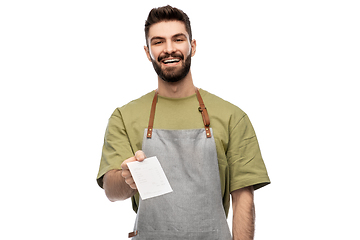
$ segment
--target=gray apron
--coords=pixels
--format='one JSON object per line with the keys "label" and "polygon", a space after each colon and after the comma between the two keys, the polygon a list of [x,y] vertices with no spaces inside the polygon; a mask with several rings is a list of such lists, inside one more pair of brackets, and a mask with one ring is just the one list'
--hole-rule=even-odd
{"label": "gray apron", "polygon": [[224,240],[231,240],[231,235],[223,208],[219,172],[216,148],[206,109],[197,88],[196,91],[200,105],[199,110],[203,116],[205,128],[188,130],[162,130],[152,129],[157,99],[157,91],[155,94],[148,128],[145,129],[142,149],[147,157],[157,157],[171,185],[173,192],[153,198],[144,200],[139,199],[139,205],[133,233],[128,234],[135,240]]}

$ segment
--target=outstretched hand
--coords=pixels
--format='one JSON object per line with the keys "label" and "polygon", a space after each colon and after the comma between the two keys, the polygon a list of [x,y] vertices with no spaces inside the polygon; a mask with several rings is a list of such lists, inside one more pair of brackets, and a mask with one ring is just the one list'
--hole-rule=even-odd
{"label": "outstretched hand", "polygon": [[140,151],[137,151],[133,157],[129,158],[126,160],[121,164],[122,172],[122,176],[125,180],[125,181],[131,188],[136,190],[137,188],[133,178],[127,164],[128,163],[132,162],[137,161],[141,162],[145,160],[146,157],[143,151],[139,150]]}

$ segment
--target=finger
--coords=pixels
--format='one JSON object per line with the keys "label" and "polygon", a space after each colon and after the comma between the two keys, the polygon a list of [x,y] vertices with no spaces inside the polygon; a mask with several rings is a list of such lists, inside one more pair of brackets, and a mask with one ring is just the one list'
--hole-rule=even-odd
{"label": "finger", "polygon": [[129,185],[132,189],[136,190],[137,188],[136,184],[134,183],[133,183]]}
{"label": "finger", "polygon": [[135,183],[133,178],[131,177],[127,178],[126,177],[125,182],[129,185],[131,185]]}
{"label": "finger", "polygon": [[133,179],[132,177],[125,179],[125,181],[131,188],[136,190],[137,188],[136,184]]}
{"label": "finger", "polygon": [[129,169],[127,165],[127,163],[136,161],[136,158],[135,157],[131,157],[129,158],[122,162],[124,163],[121,164],[121,168],[126,170]]}
{"label": "finger", "polygon": [[142,161],[146,158],[146,157],[143,151],[142,150],[138,150],[135,154],[135,156],[136,160],[141,162]]}
{"label": "finger", "polygon": [[131,176],[132,176],[130,171],[128,170],[123,170],[121,174],[124,179],[125,177],[125,179]]}

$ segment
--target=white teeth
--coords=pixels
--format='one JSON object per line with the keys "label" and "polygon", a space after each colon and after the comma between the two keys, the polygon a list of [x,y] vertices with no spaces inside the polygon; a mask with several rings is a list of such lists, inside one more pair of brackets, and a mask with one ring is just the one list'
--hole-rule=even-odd
{"label": "white teeth", "polygon": [[165,60],[164,63],[169,63],[177,62],[181,61],[178,59],[168,59],[170,60]]}

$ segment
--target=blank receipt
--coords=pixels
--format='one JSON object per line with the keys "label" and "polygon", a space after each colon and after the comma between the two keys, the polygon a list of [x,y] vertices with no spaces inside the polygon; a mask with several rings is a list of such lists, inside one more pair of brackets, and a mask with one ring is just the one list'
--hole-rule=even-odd
{"label": "blank receipt", "polygon": [[141,199],[143,200],[163,195],[169,193],[173,191],[160,163],[156,157],[150,157],[152,158],[147,158],[142,162],[131,162],[127,164],[134,180],[140,195]]}

